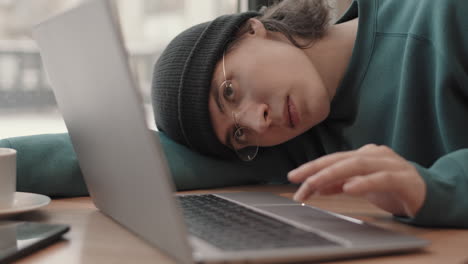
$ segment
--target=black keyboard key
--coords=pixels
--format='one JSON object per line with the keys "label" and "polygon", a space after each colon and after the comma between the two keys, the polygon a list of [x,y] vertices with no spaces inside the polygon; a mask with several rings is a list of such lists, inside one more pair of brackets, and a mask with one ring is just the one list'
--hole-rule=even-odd
{"label": "black keyboard key", "polygon": [[224,250],[242,250],[283,248],[294,247],[327,246],[340,246],[337,243],[311,232],[304,230],[262,214],[248,208],[218,197],[216,195],[195,195],[179,196],[179,200],[182,208],[188,229],[191,234],[211,243],[215,246]]}

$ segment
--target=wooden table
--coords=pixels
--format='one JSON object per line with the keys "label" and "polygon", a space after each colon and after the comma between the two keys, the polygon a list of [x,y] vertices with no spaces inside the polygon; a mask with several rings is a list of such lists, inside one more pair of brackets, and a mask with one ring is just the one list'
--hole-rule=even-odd
{"label": "wooden table", "polygon": [[[61,241],[18,261],[17,263],[45,263],[49,264],[60,263],[126,263],[175,263],[173,260],[143,241],[97,210],[89,197],[82,197],[78,198],[54,199],[51,204],[40,210],[17,216],[13,219],[55,223],[65,223],[71,225],[71,229]],[[313,197],[307,203],[317,207],[332,211],[363,220],[382,227],[414,235],[431,241],[430,245],[423,250],[407,254],[386,256],[330,262],[329,263],[421,263],[427,264],[434,263],[468,263],[468,230],[460,229],[437,229],[419,228],[399,223],[393,220],[391,215],[375,207],[363,199],[339,195],[326,197]],[[201,190],[187,193],[201,193],[225,191],[263,191],[276,193],[282,196],[291,198],[295,190],[294,186],[242,186],[211,190]]]}

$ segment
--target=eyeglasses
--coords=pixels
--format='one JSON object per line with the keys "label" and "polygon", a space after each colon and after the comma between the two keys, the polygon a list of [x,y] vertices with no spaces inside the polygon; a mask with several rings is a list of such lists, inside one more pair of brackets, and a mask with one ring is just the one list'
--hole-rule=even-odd
{"label": "eyeglasses", "polygon": [[[239,125],[237,121],[236,114],[232,110],[233,121],[234,119],[235,130],[233,134],[233,137],[236,144],[233,144],[233,148],[236,153],[241,160],[246,161],[251,161],[257,156],[259,147],[258,144],[258,136],[256,132],[244,126]],[[231,81],[226,79],[225,62],[225,55],[223,51],[223,65],[222,63],[223,68],[224,80],[223,85],[227,88],[232,88],[233,86]]]}

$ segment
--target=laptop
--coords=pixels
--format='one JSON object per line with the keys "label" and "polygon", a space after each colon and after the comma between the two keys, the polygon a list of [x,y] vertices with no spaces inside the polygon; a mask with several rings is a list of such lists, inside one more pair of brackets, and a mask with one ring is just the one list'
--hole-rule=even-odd
{"label": "laptop", "polygon": [[171,176],[161,144],[147,125],[142,104],[142,98],[132,76],[117,16],[115,3],[109,0],[91,0],[35,26],[33,34],[39,46],[42,58],[79,161],[90,195],[99,210],[155,247],[165,252],[179,263],[224,263],[237,262],[262,263],[312,261],[401,252],[419,249],[427,245],[427,241],[414,237],[389,231],[370,225],[359,220],[298,203],[289,199],[268,193],[247,192],[194,195],[176,195]]}

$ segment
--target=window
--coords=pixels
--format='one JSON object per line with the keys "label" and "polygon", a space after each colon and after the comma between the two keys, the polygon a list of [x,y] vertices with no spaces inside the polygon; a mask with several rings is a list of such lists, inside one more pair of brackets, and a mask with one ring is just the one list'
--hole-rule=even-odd
{"label": "window", "polygon": [[[55,102],[54,96],[43,69],[38,49],[31,37],[31,30],[32,26],[48,17],[80,3],[84,0],[0,0],[0,139],[25,135],[66,132],[66,128]],[[133,71],[137,78],[144,100],[148,123],[151,128],[155,129],[150,102],[150,87],[153,64],[168,42],[181,31],[197,23],[208,21],[222,14],[242,11],[278,1],[278,0],[138,0],[114,0],[118,7],[121,25],[126,45],[130,55],[130,61]],[[332,7],[337,7],[338,12],[344,11],[351,0],[329,0]]]}
{"label": "window", "polygon": [[[78,4],[84,0],[0,0],[0,139],[25,135],[66,132],[66,128],[56,104],[52,90],[44,72],[37,46],[31,37],[31,27],[46,18]],[[148,116],[148,124],[153,128],[155,127],[150,103],[150,87],[153,64],[166,45],[176,34],[192,25],[210,20],[222,14],[237,12],[238,0],[137,0],[115,0],[119,10],[120,20],[126,46],[130,55],[130,62],[142,92]]]}

